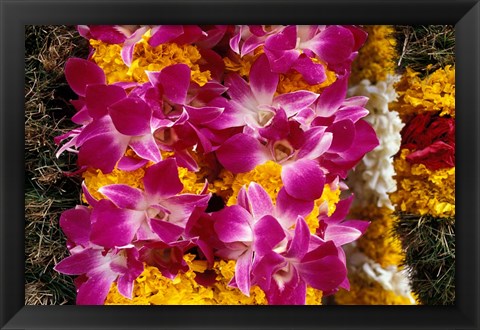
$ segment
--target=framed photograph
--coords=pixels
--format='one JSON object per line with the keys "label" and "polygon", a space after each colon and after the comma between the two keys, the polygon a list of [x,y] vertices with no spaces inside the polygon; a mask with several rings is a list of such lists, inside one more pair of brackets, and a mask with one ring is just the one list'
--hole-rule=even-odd
{"label": "framed photograph", "polygon": [[96,1],[0,1],[1,49],[0,176],[1,247],[0,322],[2,329],[89,328],[290,328],[393,328],[478,329],[479,284],[479,170],[480,6],[477,1],[416,1],[393,2],[357,1]]}

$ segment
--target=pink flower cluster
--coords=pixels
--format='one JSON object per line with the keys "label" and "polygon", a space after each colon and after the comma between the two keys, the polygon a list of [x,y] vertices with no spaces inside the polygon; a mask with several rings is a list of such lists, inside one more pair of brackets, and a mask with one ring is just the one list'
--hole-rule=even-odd
{"label": "pink flower cluster", "polygon": [[[60,224],[67,237],[71,255],[56,265],[56,271],[77,276],[77,304],[103,304],[112,283],[116,282],[119,292],[126,297],[132,297],[133,281],[143,272],[143,263],[158,267],[164,276],[172,278],[189,268],[181,256],[192,251],[211,264],[218,258],[237,260],[235,274],[230,284],[249,296],[251,285],[258,285],[266,293],[269,304],[304,304],[307,285],[323,291],[327,295],[349,287],[343,245],[358,239],[368,226],[367,221],[345,220],[352,197],[339,202],[336,210],[330,217],[320,211],[318,231],[312,235],[304,219],[314,209],[314,201],[321,197],[325,184],[342,181],[364,155],[378,145],[375,132],[363,118],[369,113],[364,107],[368,99],[364,97],[345,98],[351,64],[366,37],[365,31],[353,26],[156,26],[148,27],[80,26],[79,31],[86,37],[122,45],[122,59],[131,65],[134,47],[147,30],[151,29],[150,45],[154,47],[163,43],[192,44],[202,50],[204,65],[213,73],[210,81],[201,86],[191,80],[191,69],[185,64],[173,64],[157,72],[147,72],[147,83],[120,82],[107,85],[104,71],[91,60],[72,58],[66,63],[65,74],[71,88],[80,98],[72,102],[78,111],[72,119],[79,127],[58,138],[59,154],[67,150],[78,153],[78,164],[81,170],[92,167],[108,174],[116,167],[127,172],[147,165],[142,190],[121,183],[103,186],[99,191],[107,198],[96,200],[84,184],[83,191],[90,206],[80,205],[62,214]],[[190,153],[193,148],[200,155],[215,157],[224,168],[234,173],[247,172],[271,159],[282,166],[281,176],[283,184],[274,204],[262,186],[254,182],[240,190],[236,204],[212,212],[208,206],[212,197],[207,184],[201,194],[181,194],[183,187],[178,175],[179,166],[198,172],[199,166]],[[325,67],[336,73],[336,81],[320,94],[304,90],[281,94],[276,93],[280,75],[296,70],[308,84],[318,84],[326,79]],[[235,73],[224,74],[222,56],[235,53],[242,57],[252,53],[260,46],[264,51],[253,63],[247,80]],[[212,280],[197,273],[197,281],[206,285]],[[174,152],[174,158],[162,159],[161,151]],[[133,150],[134,158],[126,151]]]}

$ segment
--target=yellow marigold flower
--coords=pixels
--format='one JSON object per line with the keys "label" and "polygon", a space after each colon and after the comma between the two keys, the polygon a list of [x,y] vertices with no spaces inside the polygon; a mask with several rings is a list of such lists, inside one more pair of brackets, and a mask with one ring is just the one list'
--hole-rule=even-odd
{"label": "yellow marigold flower", "polygon": [[226,72],[236,72],[241,76],[248,79],[251,67],[253,63],[263,52],[263,50],[258,50],[252,55],[246,55],[242,57],[236,54],[234,54],[229,57],[223,58],[224,63]]}
{"label": "yellow marigold flower", "polygon": [[427,111],[439,112],[439,116],[449,115],[455,118],[455,68],[450,65],[448,65],[423,78],[418,77],[420,73],[416,72],[409,68],[406,71],[399,82],[395,86],[397,92],[399,96],[398,101],[392,103],[392,109],[397,111],[405,122],[411,116]]}
{"label": "yellow marigold flower", "polygon": [[319,199],[315,200],[314,209],[308,216],[304,217],[311,232],[311,233],[315,233],[319,225],[318,219],[320,208],[322,204],[326,203],[328,208],[328,213],[329,217],[336,209],[336,205],[340,199],[340,195],[341,191],[337,186],[336,189],[332,189],[329,184],[325,184],[322,195]]}
{"label": "yellow marigold flower", "polygon": [[368,34],[368,38],[362,48],[360,48],[358,56],[352,63],[352,71],[349,82],[353,85],[359,83],[362,79],[367,79],[374,83],[378,81],[385,81],[388,75],[394,75],[396,64],[396,40],[394,36],[395,30],[394,26],[384,25],[372,25],[363,27]]}
{"label": "yellow marigold flower", "polygon": [[351,210],[351,214],[352,218],[364,219],[371,221],[370,225],[364,235],[357,241],[357,245],[360,251],[364,253],[368,257],[385,268],[392,265],[400,265],[405,257],[401,247],[401,242],[393,234],[393,230],[395,219],[393,211],[386,207],[379,208],[374,205],[363,208],[356,208]]}
{"label": "yellow marigold flower", "polygon": [[145,71],[159,71],[169,65],[182,63],[188,65],[191,70],[191,80],[202,86],[211,79],[211,75],[210,71],[201,71],[199,65],[201,59],[201,55],[196,46],[186,44],[182,45],[171,43],[162,44],[156,47],[151,47],[148,43],[149,33],[145,33],[141,41],[136,44],[133,56],[131,67],[126,66],[121,57],[121,52],[122,46],[117,44],[108,44],[98,40],[90,39],[90,45],[95,49],[91,59],[104,70],[109,84],[121,81],[134,81],[142,83],[149,81]]}
{"label": "yellow marigold flower", "polygon": [[[134,282],[133,296],[132,300],[123,297],[118,291],[116,284],[113,284],[105,302],[106,305],[263,305],[267,304],[265,294],[259,287],[255,286],[251,287],[250,297],[245,296],[240,290],[228,286],[229,281],[233,277],[235,269],[235,261],[231,260],[228,261],[222,260],[215,262],[212,269],[217,275],[217,282],[211,287],[205,287],[195,282],[196,272],[203,272],[207,270],[207,266],[205,261],[195,260],[194,255],[188,254],[183,257],[190,268],[187,272],[178,274],[173,280],[163,277],[161,273],[157,268],[146,265],[143,273]],[[321,304],[322,292],[309,287],[307,290],[307,304]]]}
{"label": "yellow marigold flower", "polygon": [[236,200],[238,193],[243,186],[247,185],[251,182],[255,182],[261,185],[269,195],[273,202],[275,203],[277,195],[283,185],[281,178],[281,174],[282,166],[274,161],[268,161],[265,163],[257,166],[251,171],[244,173],[238,173],[232,183],[232,195],[227,202],[227,205],[232,205],[236,204]]}
{"label": "yellow marigold flower", "polygon": [[429,214],[436,217],[455,217],[455,168],[448,168],[431,171],[422,164],[411,164],[406,161],[406,157],[411,152],[407,149],[403,149],[399,157],[393,161],[396,172],[396,178],[398,185],[397,191],[390,195],[393,204],[397,204],[397,208],[401,211],[421,215]]}
{"label": "yellow marigold flower", "polygon": [[412,305],[412,303],[408,297],[395,294],[395,292],[389,290],[385,290],[379,283],[359,274],[355,273],[349,275],[350,285],[350,292],[342,289],[334,296],[337,304],[342,305]]}
{"label": "yellow marigold flower", "polygon": [[280,75],[279,83],[276,90],[277,95],[287,93],[293,92],[301,90],[306,90],[320,94],[324,89],[332,84],[336,81],[337,77],[335,72],[327,69],[326,64],[314,58],[313,61],[320,63],[324,66],[326,75],[326,79],[322,83],[313,85],[308,84],[300,73],[294,70],[291,70],[285,74]]}

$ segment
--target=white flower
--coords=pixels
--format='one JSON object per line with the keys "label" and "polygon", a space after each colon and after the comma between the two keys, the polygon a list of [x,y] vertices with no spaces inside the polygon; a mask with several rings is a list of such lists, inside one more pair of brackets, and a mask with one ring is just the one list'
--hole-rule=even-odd
{"label": "white flower", "polygon": [[401,143],[401,137],[400,132],[404,125],[396,111],[391,111],[388,107],[389,103],[396,100],[397,95],[392,85],[400,78],[397,76],[389,76],[386,81],[380,81],[376,85],[372,85],[369,80],[363,80],[357,85],[349,89],[349,96],[368,96],[369,100],[366,107],[371,113],[364,119],[370,123],[376,132],[379,142],[379,146],[365,155],[363,159],[349,175],[349,184],[356,195],[357,202],[364,206],[370,204],[374,204],[380,207],[387,207],[392,210],[393,208],[388,195],[396,190],[396,182],[393,178],[395,173],[393,165],[393,157],[399,150]]}

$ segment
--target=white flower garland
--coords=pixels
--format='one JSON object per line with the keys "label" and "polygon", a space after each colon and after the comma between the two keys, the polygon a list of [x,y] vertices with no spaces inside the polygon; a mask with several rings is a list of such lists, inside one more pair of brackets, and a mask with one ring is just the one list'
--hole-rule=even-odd
{"label": "white flower garland", "polygon": [[377,207],[385,207],[394,210],[388,195],[396,190],[396,181],[392,178],[395,173],[393,165],[393,157],[399,150],[401,143],[401,137],[400,132],[404,125],[396,111],[391,111],[387,108],[389,103],[396,100],[397,96],[393,84],[399,80],[399,76],[388,76],[386,81],[381,81],[374,85],[368,80],[363,80],[357,85],[349,89],[349,96],[366,96],[370,98],[366,106],[370,113],[365,119],[370,123],[376,132],[380,143],[378,147],[366,154],[363,159],[351,173],[349,177],[349,184],[355,193],[357,202],[362,206],[376,204]]}
{"label": "white flower garland", "polygon": [[[355,206],[363,207],[374,205],[394,210],[388,194],[396,191],[397,187],[394,177],[395,171],[393,164],[393,156],[398,153],[401,145],[401,131],[404,125],[399,116],[398,112],[389,110],[388,105],[397,99],[397,94],[393,85],[399,80],[400,76],[388,76],[386,81],[379,81],[374,85],[367,79],[363,80],[357,85],[349,89],[349,96],[366,96],[370,99],[365,107],[371,112],[364,119],[370,123],[375,131],[379,140],[379,146],[366,155],[350,174],[348,180],[348,184],[355,194]],[[368,278],[380,284],[385,291],[393,291],[396,295],[406,297],[415,305],[415,300],[412,295],[406,270],[401,270],[395,265],[390,265],[385,268],[359,251],[355,244],[351,244],[346,248],[346,252],[349,257],[349,268],[352,272],[364,275]]]}

